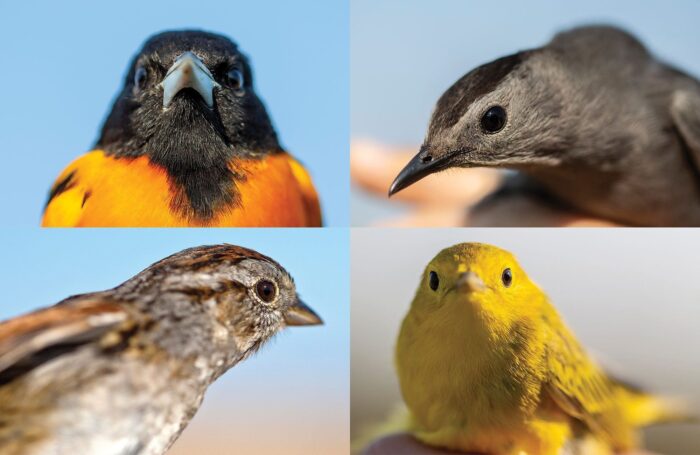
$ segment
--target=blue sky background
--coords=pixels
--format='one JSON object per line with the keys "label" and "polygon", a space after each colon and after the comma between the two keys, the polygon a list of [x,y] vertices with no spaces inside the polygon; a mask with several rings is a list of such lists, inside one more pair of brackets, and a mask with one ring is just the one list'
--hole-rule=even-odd
{"label": "blue sky background", "polygon": [[126,1],[1,2],[0,7],[0,40],[4,65],[0,75],[3,97],[0,109],[0,149],[3,155],[4,170],[0,185],[5,225],[34,226],[38,224],[49,186],[67,164],[92,146],[113,99],[121,86],[128,62],[149,35],[166,29],[193,27],[222,33],[234,39],[251,59],[258,93],[266,104],[283,145],[309,168],[320,193],[326,224],[338,226],[348,225],[348,152],[349,106],[348,5],[346,1],[217,1],[195,2],[179,0],[159,1]]}
{"label": "blue sky background", "polygon": [[[621,25],[636,34],[657,55],[698,77],[700,73],[700,26],[700,2],[690,0],[667,2],[644,0],[605,1],[595,0],[582,2],[501,0],[496,2],[452,0],[431,1],[425,0],[353,0],[351,4],[351,133],[353,137],[368,137],[392,144],[418,146],[423,138],[434,103],[451,84],[474,67],[520,50],[543,45],[559,30],[586,23],[607,23]],[[398,204],[369,197],[356,191],[351,200],[353,225],[361,225],[398,211]]]}
{"label": "blue sky background", "polygon": [[233,368],[212,386],[199,413],[172,450],[172,454],[201,453],[228,453],[223,447],[236,446],[243,453],[349,453],[349,233],[347,229],[35,229],[0,229],[4,262],[0,266],[0,286],[4,289],[0,312],[0,320],[55,303],[73,294],[102,290],[114,287],[157,260],[188,247],[226,242],[248,247],[270,256],[283,265],[294,278],[300,295],[325,321],[324,326],[290,328],[286,330],[254,356]]}

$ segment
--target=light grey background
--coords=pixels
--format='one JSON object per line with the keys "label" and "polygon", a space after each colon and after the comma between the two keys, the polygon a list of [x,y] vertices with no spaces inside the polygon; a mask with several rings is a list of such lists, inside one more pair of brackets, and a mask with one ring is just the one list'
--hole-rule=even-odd
{"label": "light grey background", "polygon": [[[359,228],[351,232],[351,274],[352,294],[351,327],[351,421],[353,435],[366,425],[381,420],[400,398],[393,368],[393,347],[400,323],[410,303],[424,267],[441,249],[457,243],[479,241],[493,244],[513,252],[530,277],[543,288],[578,337],[607,367],[626,379],[659,393],[686,397],[693,412],[700,417],[700,279],[698,271],[698,253],[700,249],[700,231],[689,229],[382,229]],[[700,426],[696,424],[658,426],[646,431],[647,447],[664,454],[700,454]]]}

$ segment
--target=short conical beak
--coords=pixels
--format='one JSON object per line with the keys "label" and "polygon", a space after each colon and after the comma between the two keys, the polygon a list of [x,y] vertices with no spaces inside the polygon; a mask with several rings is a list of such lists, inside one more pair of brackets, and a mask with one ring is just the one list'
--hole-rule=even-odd
{"label": "short conical beak", "polygon": [[290,307],[285,315],[285,321],[288,326],[295,326],[318,325],[323,324],[322,319],[309,307],[300,299],[298,297],[294,305]]}
{"label": "short conical beak", "polygon": [[388,194],[389,197],[396,193],[429,175],[436,172],[449,168],[452,163],[451,158],[457,153],[449,153],[439,157],[434,157],[428,150],[423,147],[419,153],[411,159],[407,165],[402,169],[391,185]]}
{"label": "short conical beak", "polygon": [[485,289],[486,285],[476,272],[469,271],[461,274],[457,282],[457,289],[461,292],[477,292]]}
{"label": "short conical beak", "polygon": [[209,108],[213,108],[213,89],[220,86],[214,79],[211,73],[204,63],[194,54],[188,51],[180,55],[169,69],[165,77],[160,85],[163,87],[163,108],[169,107],[175,96],[182,90],[186,88],[191,88],[198,92]]}

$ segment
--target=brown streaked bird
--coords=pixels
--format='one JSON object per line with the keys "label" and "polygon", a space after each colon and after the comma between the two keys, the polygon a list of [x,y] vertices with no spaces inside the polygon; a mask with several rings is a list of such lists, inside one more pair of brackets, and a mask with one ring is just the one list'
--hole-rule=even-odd
{"label": "brown streaked bird", "polygon": [[150,38],[131,62],[123,86],[112,107],[93,150],[72,162],[58,177],[51,189],[42,220],[42,226],[321,226],[321,213],[318,197],[310,176],[304,167],[281,147],[267,111],[254,89],[251,65],[234,42],[221,35],[200,31],[186,30],[160,33]]}
{"label": "brown streaked bird", "polygon": [[226,371],[256,351],[275,334],[287,326],[321,324],[321,319],[298,298],[292,277],[275,261],[255,251],[232,245],[215,245],[187,249],[161,260],[113,289],[70,297],[53,306],[0,323],[0,453],[8,455],[63,454],[162,454],[171,446],[198,409],[208,386]]}

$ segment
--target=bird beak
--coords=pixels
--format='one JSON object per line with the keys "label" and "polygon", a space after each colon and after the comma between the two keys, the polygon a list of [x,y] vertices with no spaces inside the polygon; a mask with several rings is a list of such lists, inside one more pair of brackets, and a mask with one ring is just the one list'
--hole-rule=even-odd
{"label": "bird beak", "polygon": [[211,73],[204,63],[194,54],[188,51],[180,55],[169,69],[165,77],[160,84],[163,88],[163,108],[168,108],[174,97],[182,90],[186,88],[191,88],[199,93],[209,108],[213,108],[213,89],[221,86],[214,79]]}
{"label": "bird beak", "polygon": [[482,279],[474,272],[468,271],[469,272],[462,273],[459,278],[456,285],[457,290],[461,292],[477,292],[486,289],[486,286]]}
{"label": "bird beak", "polygon": [[430,153],[427,148],[421,146],[421,151],[402,169],[391,185],[388,193],[389,197],[416,182],[431,174],[451,167],[452,163],[452,158],[459,153],[459,151],[447,153],[441,156],[437,157]]}
{"label": "bird beak", "polygon": [[318,325],[323,324],[322,319],[309,307],[299,298],[297,297],[295,304],[290,307],[285,315],[285,321],[288,326],[295,326]]}

